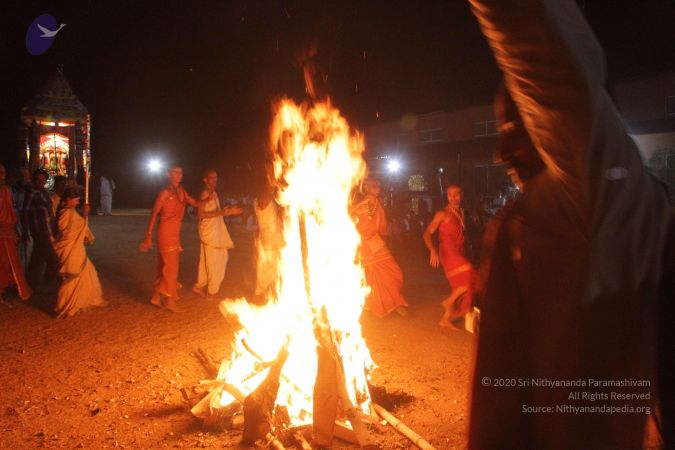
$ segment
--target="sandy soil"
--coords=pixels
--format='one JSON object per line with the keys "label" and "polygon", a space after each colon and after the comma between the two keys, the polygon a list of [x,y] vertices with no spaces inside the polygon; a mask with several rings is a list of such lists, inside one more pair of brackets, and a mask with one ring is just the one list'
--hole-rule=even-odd
{"label": "sandy soil", "polygon": [[[176,447],[181,448],[240,448],[240,430],[209,430],[189,413],[190,403],[198,399],[191,388],[210,374],[198,357],[200,350],[215,362],[226,356],[232,330],[217,309],[217,301],[200,299],[188,290],[195,280],[198,255],[196,224],[187,220],[183,227],[182,290],[184,313],[175,314],[153,308],[148,302],[155,268],[155,255],[138,253],[137,245],[143,236],[147,217],[129,212],[107,217],[91,217],[91,227],[98,240],[87,250],[99,273],[109,305],[65,320],[54,320],[49,313],[54,293],[40,290],[28,304],[10,296],[0,303],[0,449],[56,448],[102,448],[117,447],[135,449]],[[380,321],[366,313],[362,320],[365,338],[378,368],[372,378],[381,403],[438,449],[465,448],[468,386],[473,337],[465,331],[443,334],[436,325],[441,314],[439,303],[449,289],[441,273],[428,268],[421,253],[399,257],[406,279],[405,294],[410,304],[410,317],[391,316]],[[229,298],[244,294],[251,281],[252,234],[236,224],[229,227],[237,248],[232,251],[222,298]],[[403,449],[415,447],[389,427],[377,426],[373,428],[382,449]],[[357,448],[336,440],[334,448]]]}

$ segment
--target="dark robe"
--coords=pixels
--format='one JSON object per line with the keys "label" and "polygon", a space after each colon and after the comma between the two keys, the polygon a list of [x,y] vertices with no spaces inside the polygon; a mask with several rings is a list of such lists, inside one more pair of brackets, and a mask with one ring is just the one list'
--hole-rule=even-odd
{"label": "dark robe", "polygon": [[[665,362],[666,333],[659,329],[659,311],[667,300],[665,292],[674,283],[664,275],[675,258],[672,244],[674,213],[664,187],[646,172],[637,149],[605,89],[604,53],[573,0],[471,0],[474,12],[504,74],[505,82],[545,168],[526,182],[522,193],[488,234],[489,257],[481,269],[482,282],[477,298],[482,313],[473,384],[469,449],[604,449],[641,448],[649,413],[574,413],[572,407],[625,406],[648,408],[652,414],[669,385],[659,384],[658,365]],[[647,393],[650,399],[625,401],[569,397],[571,393]],[[650,384],[645,387],[597,386],[596,379]],[[673,407],[663,401],[664,420],[668,421]],[[501,380],[515,380],[515,386],[494,386]],[[548,380],[569,385],[554,387],[540,385]],[[658,354],[657,334],[663,336]]]}

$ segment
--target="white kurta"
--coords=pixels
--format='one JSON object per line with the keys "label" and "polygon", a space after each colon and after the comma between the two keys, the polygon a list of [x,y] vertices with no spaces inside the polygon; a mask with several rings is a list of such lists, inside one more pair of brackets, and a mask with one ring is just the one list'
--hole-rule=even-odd
{"label": "white kurta", "polygon": [[112,209],[112,204],[113,192],[115,188],[115,184],[114,181],[103,176],[101,176],[100,181],[100,200],[101,204],[102,214],[107,215],[111,215]]}
{"label": "white kurta", "polygon": [[[200,257],[198,269],[198,278],[195,287],[199,289],[206,287],[209,295],[217,295],[225,275],[228,259],[228,250],[234,246],[222,216],[216,216],[216,217],[200,219],[198,228],[200,240]],[[206,203],[204,210],[206,212],[218,211],[221,209],[217,195]]]}

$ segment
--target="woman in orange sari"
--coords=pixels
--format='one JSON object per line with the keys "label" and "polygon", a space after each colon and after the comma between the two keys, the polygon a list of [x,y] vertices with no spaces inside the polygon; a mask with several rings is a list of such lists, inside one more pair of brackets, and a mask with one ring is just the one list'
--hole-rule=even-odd
{"label": "woman in orange sari", "polygon": [[141,251],[148,251],[152,246],[152,234],[157,215],[160,219],[157,231],[158,262],[153,295],[150,301],[152,305],[175,312],[181,312],[176,303],[179,299],[178,290],[181,286],[178,282],[180,252],[183,250],[180,241],[180,231],[187,204],[196,207],[211,199],[211,195],[203,201],[197,201],[187,193],[181,185],[183,174],[182,166],[174,165],[167,170],[169,185],[160,192],[155,202],[148,225],[145,239],[139,246]]}
{"label": "woman in orange sari", "polygon": [[103,306],[105,302],[96,269],[87,256],[84,245],[93,243],[94,237],[89,228],[86,221],[75,209],[81,200],[76,188],[66,188],[62,195],[57,215],[57,228],[53,245],[60,263],[59,273],[62,281],[58,291],[55,309],[55,315],[59,318],[71,316],[81,310],[98,306]]}
{"label": "woman in orange sari", "polygon": [[[465,237],[464,213],[461,207],[462,191],[458,185],[449,185],[446,190],[448,205],[436,213],[434,217],[424,232],[423,239],[430,252],[430,265],[435,268],[441,265],[451,288],[451,295],[442,302],[444,313],[439,324],[443,329],[457,329],[452,322],[466,315],[473,308],[471,283],[474,276],[474,269],[465,256],[463,248]],[[439,250],[436,249],[432,241],[432,236],[437,230],[439,235]]]}
{"label": "woman in orange sari", "polygon": [[387,234],[387,219],[383,208],[378,198],[380,191],[380,186],[377,180],[370,178],[362,184],[366,198],[351,208],[352,213],[357,219],[357,229],[361,236],[361,260],[364,268],[366,280],[372,290],[366,299],[365,307],[378,317],[383,317],[394,311],[406,317],[408,304],[401,294],[401,289],[403,282],[403,274],[382,237]]}

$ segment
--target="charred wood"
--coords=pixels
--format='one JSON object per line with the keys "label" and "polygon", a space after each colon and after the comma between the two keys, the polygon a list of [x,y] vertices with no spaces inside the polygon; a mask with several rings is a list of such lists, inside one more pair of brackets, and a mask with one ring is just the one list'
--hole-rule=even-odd
{"label": "charred wood", "polygon": [[256,441],[265,438],[272,428],[273,414],[277,395],[280,383],[279,379],[282,368],[288,356],[288,351],[285,345],[280,351],[268,374],[258,388],[245,398],[243,405],[245,421],[242,441],[247,444],[252,444]]}

